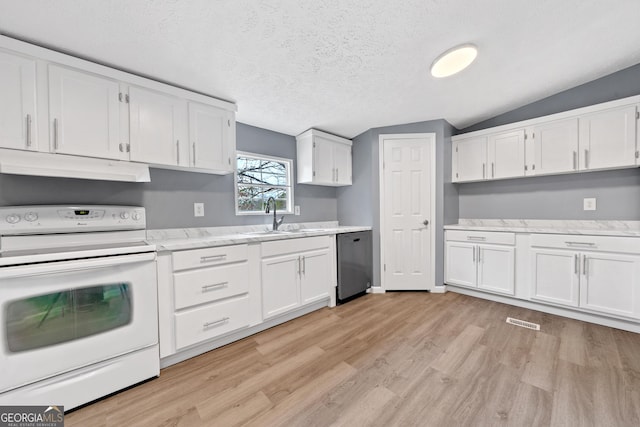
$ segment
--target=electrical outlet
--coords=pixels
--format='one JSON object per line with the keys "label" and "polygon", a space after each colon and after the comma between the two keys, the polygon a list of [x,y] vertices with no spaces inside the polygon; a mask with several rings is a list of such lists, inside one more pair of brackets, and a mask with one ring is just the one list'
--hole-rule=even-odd
{"label": "electrical outlet", "polygon": [[595,211],[596,209],[596,198],[584,198],[583,201],[583,207],[584,211]]}
{"label": "electrical outlet", "polygon": [[295,207],[294,205],[294,214],[299,216],[300,214],[300,206],[296,205]]}
{"label": "electrical outlet", "polygon": [[194,216],[197,217],[203,217],[204,215],[204,203],[194,203]]}

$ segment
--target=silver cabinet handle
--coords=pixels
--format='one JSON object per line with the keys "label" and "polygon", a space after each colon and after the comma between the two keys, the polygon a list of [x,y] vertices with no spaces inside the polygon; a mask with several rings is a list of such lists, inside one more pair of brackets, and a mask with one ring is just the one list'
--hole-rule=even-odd
{"label": "silver cabinet handle", "polygon": [[585,246],[592,247],[596,246],[596,244],[591,242],[579,242],[565,241],[565,244],[568,246]]}
{"label": "silver cabinet handle", "polygon": [[483,169],[482,176],[484,180],[485,178],[485,166],[486,166],[484,162],[483,164]]}
{"label": "silver cabinet handle", "polygon": [[124,152],[124,150],[123,143],[120,143],[119,146],[119,150],[120,152]]}
{"label": "silver cabinet handle", "polygon": [[196,144],[197,143],[193,142],[193,164],[195,167],[196,163]]}
{"label": "silver cabinet handle", "polygon": [[585,160],[585,168],[588,169],[589,167],[589,150],[587,149],[584,150]]}
{"label": "silver cabinet handle", "polygon": [[477,249],[478,247],[478,263],[482,262],[481,261],[481,249],[478,245]]}
{"label": "silver cabinet handle", "polygon": [[58,148],[58,120],[56,117],[53,122],[53,140],[54,150],[57,150]]}
{"label": "silver cabinet handle", "polygon": [[492,178],[494,178],[495,174],[495,165],[493,161],[491,165],[492,171]]}
{"label": "silver cabinet handle", "polygon": [[303,256],[302,259],[302,274],[306,274],[306,257]]}
{"label": "silver cabinet handle", "polygon": [[202,286],[202,291],[205,292],[211,290],[217,289],[222,287],[226,287],[228,285],[228,281],[224,281],[226,282],[217,283],[217,284],[206,285]]}
{"label": "silver cabinet handle", "polygon": [[180,142],[178,139],[176,143],[177,162],[178,166],[180,163]]}
{"label": "silver cabinet handle", "polygon": [[27,113],[26,120],[26,145],[27,147],[31,147],[32,143],[32,122],[31,115]]}
{"label": "silver cabinet handle", "polygon": [[485,241],[486,239],[486,237],[478,236],[467,236],[467,240]]}
{"label": "silver cabinet handle", "polygon": [[576,170],[577,170],[577,152],[575,151],[573,151],[573,169]]}
{"label": "silver cabinet handle", "polygon": [[339,168],[336,168],[336,182],[339,182]]}
{"label": "silver cabinet handle", "polygon": [[215,321],[209,322],[205,322],[203,325],[203,329],[205,329],[212,326],[216,326],[224,323],[228,321],[229,319],[229,317],[222,317],[224,318]]}
{"label": "silver cabinet handle", "polygon": [[574,274],[578,275],[579,273],[579,258],[578,254],[575,254],[574,257]]}
{"label": "silver cabinet handle", "polygon": [[476,246],[473,246],[473,253],[472,251],[473,262],[475,265],[476,259]]}
{"label": "silver cabinet handle", "polygon": [[583,275],[586,277],[588,277],[588,261],[586,255],[583,255]]}
{"label": "silver cabinet handle", "polygon": [[302,266],[301,261],[302,261],[301,258],[303,258],[299,256],[298,259],[298,269],[297,274],[300,275],[301,275]]}
{"label": "silver cabinet handle", "polygon": [[200,259],[201,264],[202,263],[214,262],[216,261],[223,260],[226,258],[226,254],[219,254],[221,255],[203,256]]}

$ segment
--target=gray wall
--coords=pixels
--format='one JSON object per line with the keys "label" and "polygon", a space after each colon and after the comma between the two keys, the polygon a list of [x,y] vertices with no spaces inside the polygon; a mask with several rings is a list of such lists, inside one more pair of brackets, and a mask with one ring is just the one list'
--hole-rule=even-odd
{"label": "gray wall", "polygon": [[[269,216],[235,216],[233,174],[222,176],[151,168],[151,183],[129,183],[26,176],[0,174],[0,206],[42,204],[116,204],[145,206],[148,216],[147,228],[205,227],[231,225],[270,224]],[[332,220],[337,220],[337,203],[335,188],[306,185],[294,185],[295,204],[301,207],[301,216],[286,215],[285,222],[302,222]],[[294,159],[294,174],[295,170],[296,146],[294,137],[238,123],[237,128],[237,150],[246,151]],[[205,202],[205,217],[195,218],[193,214],[193,202]]]}
{"label": "gray wall", "polygon": [[444,240],[443,225],[456,223],[458,218],[458,204],[457,187],[450,182],[451,172],[451,146],[450,139],[453,129],[445,120],[430,121],[376,128],[369,130],[353,139],[353,186],[337,189],[338,209],[338,220],[345,225],[369,225],[373,227],[374,286],[380,286],[381,263],[380,258],[380,232],[379,145],[379,135],[384,134],[425,133],[436,133],[436,215],[434,227],[436,234],[436,251],[434,268],[436,268],[436,286],[442,285],[444,280]]}
{"label": "gray wall", "polygon": [[[464,184],[458,185],[460,207],[459,212],[461,218],[550,219],[634,220],[640,220],[640,169],[595,172]],[[623,70],[543,99],[464,129],[457,133],[463,133],[528,119],[640,94],[640,64]],[[583,211],[583,201],[584,197],[597,197],[597,211]]]}

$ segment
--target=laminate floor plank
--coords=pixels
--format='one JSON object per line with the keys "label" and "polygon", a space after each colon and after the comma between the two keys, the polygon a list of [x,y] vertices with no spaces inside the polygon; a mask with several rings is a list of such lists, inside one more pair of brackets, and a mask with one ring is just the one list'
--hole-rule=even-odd
{"label": "laminate floor plank", "polygon": [[[322,309],[162,370],[160,377],[66,414],[66,426],[278,426],[296,427],[331,426],[636,426],[640,425],[640,335],[453,293],[396,292],[382,295],[370,294],[333,309]],[[529,330],[505,323],[508,316],[541,324],[541,331]]]}

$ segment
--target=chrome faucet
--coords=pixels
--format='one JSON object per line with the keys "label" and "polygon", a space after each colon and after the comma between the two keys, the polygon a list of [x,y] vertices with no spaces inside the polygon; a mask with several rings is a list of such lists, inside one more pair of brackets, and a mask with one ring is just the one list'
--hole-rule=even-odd
{"label": "chrome faucet", "polygon": [[270,211],[269,205],[271,201],[273,205],[273,231],[277,231],[279,226],[283,223],[284,218],[284,214],[278,221],[276,218],[276,202],[274,198],[273,197],[269,197],[266,203],[266,208],[265,213],[269,215]]}

